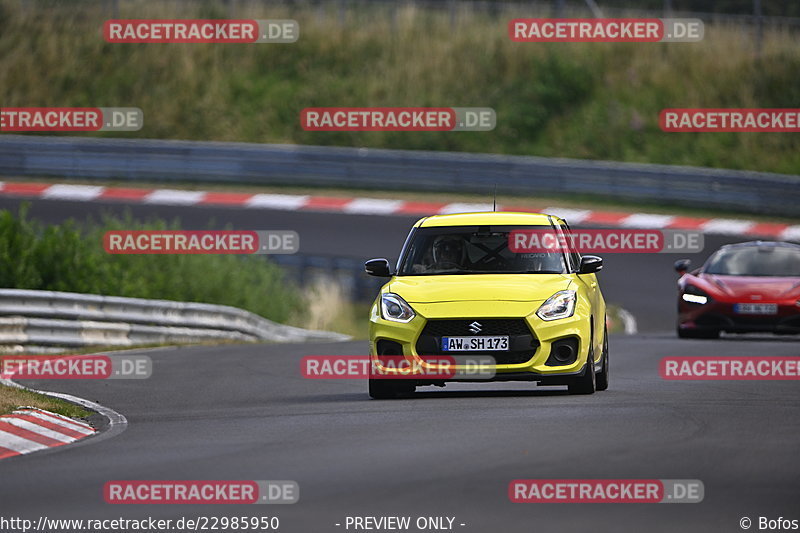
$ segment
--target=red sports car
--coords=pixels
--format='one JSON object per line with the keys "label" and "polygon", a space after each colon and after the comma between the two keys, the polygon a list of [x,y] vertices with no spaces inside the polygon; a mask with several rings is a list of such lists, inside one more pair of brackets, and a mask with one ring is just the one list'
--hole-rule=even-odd
{"label": "red sports car", "polygon": [[678,282],[678,308],[677,335],[682,338],[717,338],[721,331],[737,333],[754,332],[770,332],[780,334],[800,334],[800,245],[781,242],[754,241],[723,246],[710,257],[701,268],[688,273],[690,261],[685,259],[675,262],[675,270],[682,275]]}

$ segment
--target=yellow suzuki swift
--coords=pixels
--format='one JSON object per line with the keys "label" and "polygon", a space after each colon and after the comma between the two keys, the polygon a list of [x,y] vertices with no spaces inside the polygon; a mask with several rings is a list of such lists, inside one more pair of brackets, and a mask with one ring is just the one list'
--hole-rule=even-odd
{"label": "yellow suzuki swift", "polygon": [[[579,254],[568,247],[570,228],[564,220],[547,214],[490,212],[430,216],[415,223],[408,236],[394,272],[386,259],[372,259],[364,264],[368,275],[391,278],[381,289],[370,311],[370,354],[372,370],[368,394],[377,400],[411,394],[417,386],[432,385],[442,386],[451,381],[535,381],[540,385],[566,385],[571,394],[590,394],[608,387],[609,372],[606,307],[595,273],[602,268],[602,258]],[[538,249],[513,247],[514,234],[543,231],[559,236],[562,246]],[[401,369],[396,360],[408,363]]]}

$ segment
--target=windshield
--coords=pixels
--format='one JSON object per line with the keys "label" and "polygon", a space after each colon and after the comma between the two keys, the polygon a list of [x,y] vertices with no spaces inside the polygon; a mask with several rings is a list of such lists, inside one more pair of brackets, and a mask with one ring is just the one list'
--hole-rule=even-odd
{"label": "windshield", "polygon": [[515,230],[550,229],[550,226],[534,226],[469,226],[420,228],[415,231],[400,268],[399,275],[489,274],[494,273],[566,273],[563,252],[531,253],[513,253],[508,246],[510,233]]}
{"label": "windshield", "polygon": [[721,250],[711,257],[705,272],[710,274],[744,276],[800,277],[800,249],[787,247],[765,246],[748,246]]}

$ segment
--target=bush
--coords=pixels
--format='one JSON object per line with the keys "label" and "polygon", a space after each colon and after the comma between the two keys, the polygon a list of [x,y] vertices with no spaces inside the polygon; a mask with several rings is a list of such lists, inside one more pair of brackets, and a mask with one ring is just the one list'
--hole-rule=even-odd
{"label": "bush", "polygon": [[179,229],[178,224],[156,219],[140,222],[133,220],[129,215],[119,218],[107,216],[99,223],[80,226],[71,221],[49,227],[26,217],[27,208],[23,205],[17,217],[11,211],[0,211],[0,288],[11,288],[62,291],[119,296],[212,303],[240,307],[274,321],[282,322],[302,311],[298,290],[287,282],[281,269],[263,256],[205,255],[112,255],[105,252],[101,241],[105,232],[111,230],[152,230]]}

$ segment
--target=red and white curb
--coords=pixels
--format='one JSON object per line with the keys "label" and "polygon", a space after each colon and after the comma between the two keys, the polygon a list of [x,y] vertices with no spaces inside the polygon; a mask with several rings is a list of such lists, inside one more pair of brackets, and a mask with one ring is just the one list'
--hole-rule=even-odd
{"label": "red and white curb", "polygon": [[0,416],[0,459],[26,454],[46,449],[65,445],[93,435],[97,432],[91,425],[51,412],[34,408],[20,408],[11,414]]}
{"label": "red and white curb", "polygon": [[0,384],[57,398],[82,406],[105,417],[108,423],[106,427],[99,431],[88,424],[60,415],[32,407],[21,407],[9,415],[0,415],[0,460],[76,443],[88,437],[92,437],[91,442],[98,442],[122,433],[127,427],[127,420],[124,415],[104,406],[69,394],[43,391],[25,387],[9,379],[0,378]]}
{"label": "red and white curb", "polygon": [[[369,215],[426,215],[489,211],[494,207],[489,203],[457,203],[423,202],[388,199],[280,194],[261,194],[155,189],[123,188],[85,185],[0,182],[0,196],[29,197],[56,200],[81,201],[114,201],[155,205],[198,206],[237,206],[245,208],[297,211],[314,211]],[[760,237],[800,241],[800,225],[758,222],[741,219],[707,218],[641,213],[613,212],[557,207],[538,207],[503,205],[496,210],[523,212],[540,212],[560,216],[573,225],[590,225],[612,227],[701,230],[706,233]]]}

